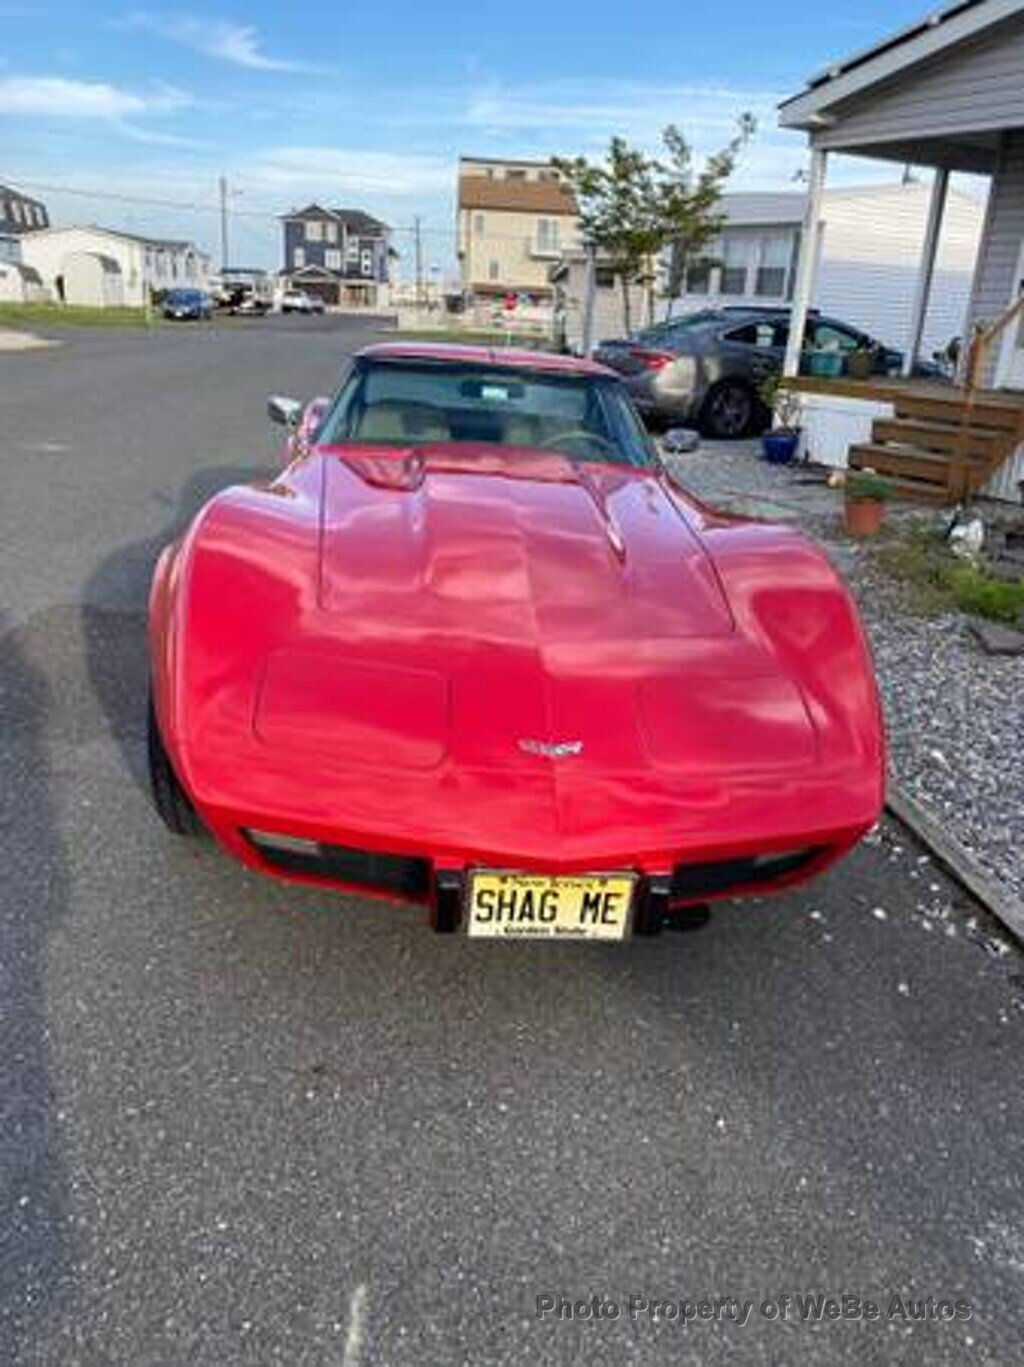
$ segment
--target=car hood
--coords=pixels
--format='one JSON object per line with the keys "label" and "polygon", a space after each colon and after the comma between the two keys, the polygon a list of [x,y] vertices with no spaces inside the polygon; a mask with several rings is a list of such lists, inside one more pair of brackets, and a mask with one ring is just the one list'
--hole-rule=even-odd
{"label": "car hood", "polygon": [[700,540],[654,472],[574,461],[558,454],[516,448],[427,446],[398,453],[347,447],[325,462],[320,587],[320,607],[363,619],[390,634],[425,631],[505,645],[550,646],[569,643],[720,637],[733,632],[732,618],[714,567]]}

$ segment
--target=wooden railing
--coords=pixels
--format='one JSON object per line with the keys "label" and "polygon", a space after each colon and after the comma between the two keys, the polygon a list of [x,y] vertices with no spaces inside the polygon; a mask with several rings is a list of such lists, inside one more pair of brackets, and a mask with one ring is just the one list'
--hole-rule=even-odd
{"label": "wooden railing", "polygon": [[990,324],[978,326],[973,333],[968,347],[965,374],[965,386],[969,392],[981,387],[982,379],[990,354],[991,346],[1024,311],[1024,292],[1004,312]]}

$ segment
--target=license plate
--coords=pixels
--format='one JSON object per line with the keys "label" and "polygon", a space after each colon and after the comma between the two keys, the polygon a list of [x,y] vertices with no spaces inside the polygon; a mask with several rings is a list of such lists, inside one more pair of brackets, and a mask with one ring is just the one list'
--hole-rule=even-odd
{"label": "license plate", "polygon": [[470,937],[620,940],[629,934],[636,877],[630,874],[548,876],[514,872],[480,871],[470,875],[467,911],[467,930]]}

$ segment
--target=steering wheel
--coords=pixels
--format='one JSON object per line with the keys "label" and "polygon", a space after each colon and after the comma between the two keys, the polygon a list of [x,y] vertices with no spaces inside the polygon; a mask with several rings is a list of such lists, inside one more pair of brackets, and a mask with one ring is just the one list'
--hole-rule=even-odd
{"label": "steering wheel", "polygon": [[551,449],[566,445],[571,445],[575,442],[584,442],[591,446],[596,445],[617,458],[619,453],[617,448],[611,440],[597,433],[581,428],[573,428],[557,433],[538,443],[538,449]]}

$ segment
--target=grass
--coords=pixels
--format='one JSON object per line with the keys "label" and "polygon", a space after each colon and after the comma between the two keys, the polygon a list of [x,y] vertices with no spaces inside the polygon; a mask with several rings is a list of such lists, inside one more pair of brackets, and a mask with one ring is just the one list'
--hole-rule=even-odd
{"label": "grass", "polygon": [[106,308],[62,305],[51,303],[35,303],[27,304],[0,302],[0,327],[24,328],[81,326],[86,327],[144,327],[162,322],[156,310],[147,321],[144,308],[112,307]]}
{"label": "grass", "polygon": [[875,564],[904,589],[909,607],[924,615],[934,615],[954,610],[1005,623],[1013,623],[1024,609],[1024,580],[1008,581],[997,579],[985,570],[953,555],[944,536],[925,524],[914,523],[904,530],[879,542],[874,551]]}

